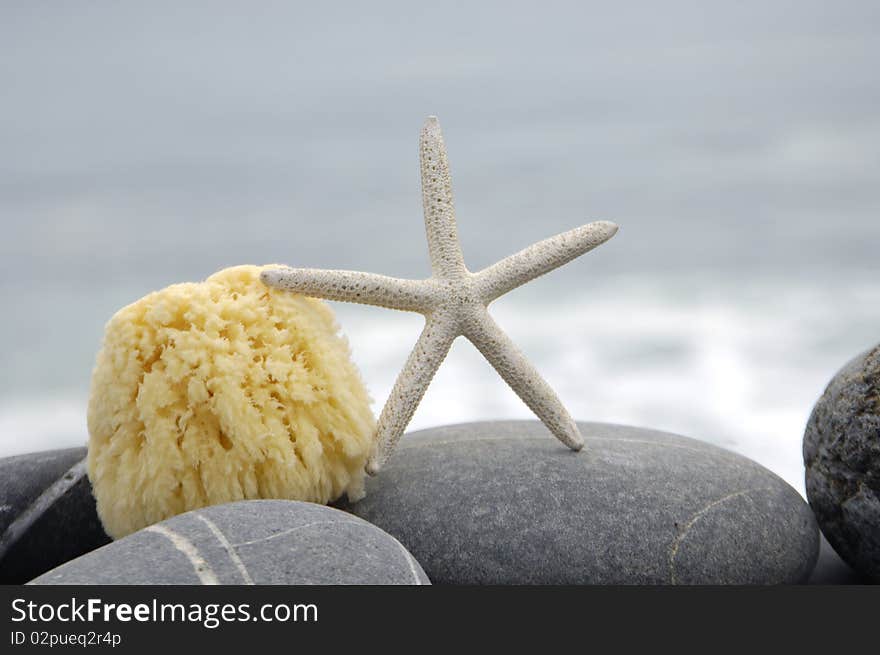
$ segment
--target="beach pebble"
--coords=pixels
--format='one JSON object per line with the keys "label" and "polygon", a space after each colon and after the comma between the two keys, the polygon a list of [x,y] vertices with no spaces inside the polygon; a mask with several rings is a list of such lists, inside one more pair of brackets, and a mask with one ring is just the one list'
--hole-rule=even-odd
{"label": "beach pebble", "polygon": [[213,506],[188,512],[146,528],[54,569],[33,580],[33,584],[350,584],[414,585],[430,583],[421,567],[397,540],[366,521],[329,507],[303,502],[279,500],[252,500]]}
{"label": "beach pebble", "polygon": [[809,585],[836,585],[859,584],[869,584],[870,580],[857,572],[844,561],[836,552],[820,531],[820,546],[817,562],[808,580]]}
{"label": "beach pebble", "polygon": [[806,483],[807,495],[823,533],[840,556],[859,572],[880,581],[880,345],[854,358],[835,375],[814,407],[805,431],[803,449],[806,468]]}
{"label": "beach pebble", "polygon": [[462,424],[407,434],[382,472],[367,482],[367,497],[356,503],[339,505],[395,535],[416,557],[434,583],[521,584],[767,584],[805,582],[816,562],[819,540],[813,513],[798,493],[776,475],[747,458],[697,440],[645,429],[594,423],[579,424],[587,445],[579,454],[561,447],[540,422],[516,421]]}
{"label": "beach pebble", "polygon": [[[86,447],[32,453],[0,459],[0,583],[9,584],[24,583],[39,574],[109,542],[98,518],[88,479],[84,474],[75,480],[63,480],[66,473],[86,456]],[[25,531],[18,530],[24,513],[32,512],[41,495],[55,483],[66,488],[42,510],[32,514],[38,517]],[[14,531],[19,536],[13,542],[9,541]]]}

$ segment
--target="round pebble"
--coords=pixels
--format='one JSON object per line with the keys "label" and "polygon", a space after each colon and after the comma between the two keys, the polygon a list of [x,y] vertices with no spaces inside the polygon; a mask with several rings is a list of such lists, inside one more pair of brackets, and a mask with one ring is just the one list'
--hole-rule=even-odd
{"label": "round pebble", "polygon": [[840,556],[861,574],[880,581],[880,345],[852,360],[835,375],[814,407],[806,428],[803,445],[807,495],[823,533]]}
{"label": "round pebble", "polygon": [[806,581],[818,556],[818,530],[811,511],[799,494],[776,475],[747,458],[700,441],[647,429],[595,423],[579,424],[587,445],[579,454],[563,448],[538,421],[473,423],[431,429],[406,435],[386,467],[367,483],[367,497],[356,503],[339,505],[396,536],[416,557],[434,583],[485,584],[767,584]]}
{"label": "round pebble", "polygon": [[412,585],[429,584],[427,576],[411,554],[394,538],[368,522],[333,508],[305,502],[278,500],[252,500],[213,506],[188,512],[148,527],[52,570],[33,580],[32,584],[231,584]]}

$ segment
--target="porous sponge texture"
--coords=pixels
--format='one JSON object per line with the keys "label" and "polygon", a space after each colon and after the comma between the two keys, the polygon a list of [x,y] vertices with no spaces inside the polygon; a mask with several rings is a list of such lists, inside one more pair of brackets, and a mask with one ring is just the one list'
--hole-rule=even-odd
{"label": "porous sponge texture", "polygon": [[373,446],[375,423],[369,397],[329,307],[322,301],[268,288],[258,279],[262,266],[240,266],[220,271],[201,283],[178,284],[150,294],[117,312],[108,323],[92,378],[88,415],[89,434],[88,469],[100,517],[107,533],[115,539],[177,514],[204,506],[243,499],[278,498],[327,503],[345,494],[354,499],[363,496],[364,464]]}

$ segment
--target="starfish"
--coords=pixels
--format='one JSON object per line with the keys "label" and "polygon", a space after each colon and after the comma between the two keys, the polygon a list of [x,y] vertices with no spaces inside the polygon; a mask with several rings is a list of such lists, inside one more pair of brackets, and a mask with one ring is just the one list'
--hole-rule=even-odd
{"label": "starfish", "polygon": [[428,117],[420,135],[420,162],[424,216],[432,273],[429,279],[411,280],[354,271],[286,268],[265,270],[260,277],[266,285],[312,297],[373,305],[424,314],[425,327],[397,379],[379,418],[374,449],[364,468],[374,476],[390,456],[456,337],[463,336],[470,340],[520,398],[539,417],[554,436],[571,449],[579,452],[584,442],[575,423],[554,391],[488,313],[488,305],[500,296],[568,262],[607,241],[619,230],[616,224],[606,221],[593,222],[536,243],[478,272],[472,274],[465,265],[458,237],[447,153],[437,117]]}

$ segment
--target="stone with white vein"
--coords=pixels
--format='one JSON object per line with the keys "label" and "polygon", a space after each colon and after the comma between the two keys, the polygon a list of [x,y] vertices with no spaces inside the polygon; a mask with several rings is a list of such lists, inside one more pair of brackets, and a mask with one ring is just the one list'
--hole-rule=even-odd
{"label": "stone with white vein", "polygon": [[240,584],[353,584],[412,585],[429,584],[425,573],[409,552],[395,539],[370,523],[336,509],[310,503],[280,500],[252,500],[208,507],[182,514],[130,535],[39,576],[30,584]]}
{"label": "stone with white vein", "polygon": [[593,222],[543,240],[474,274],[466,268],[459,241],[446,148],[436,116],[428,117],[420,136],[420,164],[424,218],[433,277],[423,280],[408,280],[355,271],[288,268],[264,271],[260,276],[267,285],[318,298],[367,304],[424,314],[427,323],[395,383],[378,421],[376,449],[366,464],[367,473],[374,474],[384,465],[410,421],[435,374],[456,338],[462,335],[472,342],[513,390],[559,440],[576,452],[584,443],[578,427],[554,391],[488,313],[487,306],[501,295],[574,259],[609,240],[619,228],[609,221]]}
{"label": "stone with white vein", "polygon": [[503,421],[440,427],[407,434],[381,476],[369,479],[365,499],[341,506],[396,536],[419,561],[434,584],[769,584],[805,582],[814,566],[818,550],[818,529],[809,507],[795,490],[773,473],[745,457],[704,442],[654,430],[597,423],[580,424],[587,443],[582,453],[557,448],[537,421]]}

